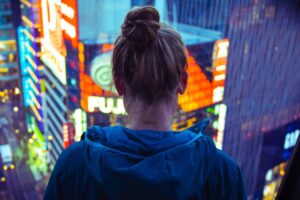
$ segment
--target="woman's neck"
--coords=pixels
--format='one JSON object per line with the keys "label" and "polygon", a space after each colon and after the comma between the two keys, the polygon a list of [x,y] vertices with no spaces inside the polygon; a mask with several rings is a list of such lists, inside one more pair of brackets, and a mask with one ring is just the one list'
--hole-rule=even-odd
{"label": "woman's neck", "polygon": [[[126,126],[131,129],[138,130],[149,130],[164,131],[171,130],[171,128],[172,116],[176,109],[176,103],[172,103],[164,101],[158,103],[154,105],[149,106],[145,104],[140,101],[136,100],[135,102],[129,103],[132,105],[128,106],[125,107],[127,107],[128,119],[128,123]],[[175,104],[175,109],[174,107]]]}

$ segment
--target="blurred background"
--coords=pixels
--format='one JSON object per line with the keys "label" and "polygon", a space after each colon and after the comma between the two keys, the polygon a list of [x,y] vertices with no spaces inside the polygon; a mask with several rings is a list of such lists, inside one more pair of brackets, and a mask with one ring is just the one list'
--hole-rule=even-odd
{"label": "blurred background", "polygon": [[218,148],[224,149],[235,159],[241,168],[246,184],[248,199],[274,199],[294,146],[300,133],[300,2],[295,0],[101,0],[0,0],[0,170],[0,199],[41,199],[53,167],[61,151],[80,139],[81,135],[87,127],[94,125],[104,126],[122,124],[122,117],[125,113],[122,100],[111,87],[112,81],[110,60],[115,38],[120,32],[120,26],[126,13],[131,7],[141,5],[153,5],[159,10],[162,21],[173,26],[182,35],[188,54],[188,72],[190,77],[186,94],[179,97],[179,111],[173,119],[173,129],[178,130],[185,129],[206,118],[211,121],[206,133],[213,137]]}

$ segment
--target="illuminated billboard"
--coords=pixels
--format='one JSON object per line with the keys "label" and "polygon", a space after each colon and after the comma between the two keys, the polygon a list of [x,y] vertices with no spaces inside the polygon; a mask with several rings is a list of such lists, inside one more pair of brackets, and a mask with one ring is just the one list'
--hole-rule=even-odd
{"label": "illuminated billboard", "polygon": [[60,6],[61,4],[61,25],[64,39],[65,39],[71,42],[72,46],[75,48],[77,48],[78,44],[78,19],[77,4],[77,0],[62,0]]}
{"label": "illuminated billboard", "polygon": [[215,103],[221,102],[223,100],[224,88],[224,83],[226,75],[226,70],[227,58],[229,43],[228,39],[224,39],[222,40],[218,40],[214,43],[203,44],[199,44],[187,47],[188,59],[188,66],[187,71],[189,76],[186,93],[185,91],[184,95],[179,95],[179,105],[185,112],[189,112],[195,110],[209,106]]}
{"label": "illuminated billboard", "polygon": [[224,96],[224,92],[226,73],[227,57],[228,53],[229,41],[227,38],[213,41],[193,44],[186,47],[188,64],[187,70],[189,77],[186,91],[183,95],[179,95],[179,107],[181,111],[180,116],[174,118],[173,125],[173,129],[177,129],[181,130],[189,127],[205,118],[210,119],[211,123],[207,131],[206,131],[208,135],[212,136],[218,148],[222,148],[224,134],[226,113],[227,109],[226,105],[222,103]]}
{"label": "illuminated billboard", "polygon": [[18,40],[19,48],[20,66],[22,78],[23,96],[24,101],[24,105],[28,107],[29,106],[33,105],[33,99],[30,94],[34,94],[32,88],[30,84],[33,80],[32,79],[30,73],[33,73],[34,69],[33,66],[28,63],[28,60],[32,60],[31,55],[28,49],[25,45],[29,43],[29,39],[25,36],[24,31],[30,29],[22,26],[21,25],[18,29]]}
{"label": "illuminated billboard", "polygon": [[77,8],[76,1],[58,0],[41,0],[42,31],[42,37],[41,41],[42,47],[42,54],[41,58],[46,65],[58,79],[62,84],[66,85],[67,80],[66,65],[66,49],[64,39],[71,41],[72,46],[76,48],[78,43]]}
{"label": "illuminated billboard", "polygon": [[[217,147],[222,148],[224,133],[226,113],[227,109],[226,105],[222,103],[224,92],[224,85],[226,77],[226,70],[229,42],[228,38],[201,43],[186,46],[188,65],[187,70],[189,77],[186,91],[184,95],[179,95],[179,115],[174,117],[172,128],[175,130],[181,130],[191,126],[203,119],[207,118],[211,120],[211,125],[207,132],[215,140]],[[111,125],[111,115],[125,115],[125,110],[122,98],[118,96],[113,85],[111,60],[113,45],[109,44],[89,44],[79,43],[78,48],[78,55],[80,75],[80,90],[81,106],[84,111],[88,113],[88,117],[95,118],[87,121],[94,123],[97,117],[100,118],[100,115],[95,116],[91,113],[99,113],[102,117],[106,119],[106,125]]]}
{"label": "illuminated billboard", "polygon": [[24,101],[24,105],[28,107],[29,106],[33,105],[32,97],[30,96],[30,92],[32,92],[32,88],[30,85],[31,77],[29,73],[30,71],[31,73],[32,69],[27,63],[28,62],[26,58],[26,56],[30,56],[30,53],[28,49],[24,44],[26,44],[30,41],[29,40],[24,34],[24,30],[28,29],[30,29],[22,26],[21,25],[18,29],[19,52],[20,64],[22,78],[23,96]]}
{"label": "illuminated billboard", "polygon": [[42,121],[43,119],[41,103],[40,88],[40,82],[39,78],[37,61],[37,57],[34,56],[32,52],[36,52],[32,47],[32,41],[28,38],[29,28],[22,26],[18,26],[18,37],[20,65],[21,73],[21,78],[23,93],[23,98],[25,107],[30,107],[37,119],[40,123],[40,128],[43,129]]}
{"label": "illuminated billboard", "polygon": [[[279,184],[276,178],[281,179],[285,172],[285,164],[291,157],[298,138],[300,134],[300,121],[298,120],[281,127],[275,129],[267,132],[263,133],[263,139],[261,153],[258,159],[260,160],[259,165],[257,178],[256,193],[256,198],[259,199],[263,196],[274,196],[277,191]],[[280,175],[280,177],[278,176],[273,177],[274,173]],[[264,185],[266,190],[263,191]]]}
{"label": "illuminated billboard", "polygon": [[119,114],[124,113],[124,110],[122,100],[116,93],[112,83],[112,75],[111,56],[111,52],[114,46],[110,44],[93,44],[91,45],[80,43],[78,47],[79,61],[80,74],[81,106],[86,112],[101,112],[107,114]]}

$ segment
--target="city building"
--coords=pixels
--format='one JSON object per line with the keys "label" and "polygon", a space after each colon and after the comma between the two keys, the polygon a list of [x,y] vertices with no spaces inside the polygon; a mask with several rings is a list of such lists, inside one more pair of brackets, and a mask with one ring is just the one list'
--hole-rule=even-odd
{"label": "city building", "polygon": [[42,101],[42,87],[41,89],[42,80],[41,76],[44,66],[41,60],[41,40],[40,35],[41,27],[39,11],[39,5],[37,1],[20,1],[21,21],[20,25],[17,30],[18,36],[19,63],[20,65],[22,91],[24,110],[25,114],[27,129],[23,135],[23,139],[25,139],[27,144],[28,160],[31,170],[37,179],[47,175],[49,168],[46,160],[47,148],[44,136],[44,123]]}
{"label": "city building", "polygon": [[[62,2],[51,2],[43,0],[39,1],[31,0],[33,1],[21,1],[21,14],[22,24],[18,29],[20,60],[20,65],[22,77],[22,81],[24,104],[26,108],[26,112],[28,131],[31,135],[29,139],[30,143],[39,147],[40,151],[43,155],[38,155],[46,159],[45,163],[48,170],[51,170],[62,150],[70,144],[64,141],[66,135],[64,130],[70,130],[63,127],[69,124],[69,107],[75,110],[76,106],[68,103],[68,98],[67,93],[72,94],[72,87],[70,90],[67,83],[67,69],[70,74],[68,82],[76,85],[76,80],[73,80],[71,75],[75,73],[67,68],[67,63],[70,67],[75,63],[68,63],[66,57],[67,45],[64,40],[67,36],[66,30],[62,30],[62,23],[65,22],[64,25],[68,25],[61,15],[62,11],[68,12],[68,6]],[[63,16],[67,18],[67,13]],[[47,18],[51,15],[53,18]],[[36,151],[29,151],[31,153]],[[67,33],[72,35],[73,33]]]}
{"label": "city building", "polygon": [[274,199],[275,197],[283,177],[287,169],[287,164],[292,155],[295,146],[300,134],[300,120],[296,120],[285,125],[269,131],[263,132],[263,137],[261,153],[260,157],[265,158],[259,160],[258,171],[258,175],[255,195],[258,197],[264,197],[264,199]]}
{"label": "city building", "polygon": [[[120,32],[120,27],[128,10],[133,6],[152,5],[159,10],[162,21],[171,25],[180,33],[186,45],[189,65],[187,69],[190,77],[186,94],[179,97],[179,109],[174,118],[173,129],[180,130],[190,127],[205,118],[212,121],[205,132],[215,140],[217,147],[222,148],[232,156],[240,166],[247,186],[247,192],[250,198],[272,198],[285,171],[285,167],[299,132],[298,122],[300,117],[299,91],[297,90],[300,78],[298,57],[300,49],[298,44],[300,28],[300,18],[296,1],[246,0],[239,0],[230,2],[219,0],[123,0],[121,5],[118,0],[20,0],[22,24],[18,27],[18,42],[22,90],[16,87],[18,78],[18,66],[15,60],[16,50],[15,34],[12,23],[9,1],[0,0],[0,50],[4,53],[0,60],[0,100],[5,102],[10,91],[2,89],[8,81],[17,82],[11,91],[16,94],[22,92],[26,114],[30,155],[30,164],[38,166],[46,166],[42,164],[36,165],[36,156],[45,157],[47,169],[50,171],[61,151],[75,141],[80,140],[80,136],[88,126],[97,125],[105,126],[126,123],[126,115],[122,99],[117,95],[112,83],[110,59],[115,38]],[[275,146],[282,157],[273,158],[277,162],[271,162],[272,156],[269,151]],[[38,167],[37,171],[43,171],[44,167]]]}
{"label": "city building", "polygon": [[0,59],[0,88],[3,89],[3,88],[7,89],[17,87],[18,85],[19,74],[17,56],[17,51],[16,30],[13,21],[13,14],[12,5],[10,0],[1,0],[0,3],[0,52],[1,50]]}
{"label": "city building", "polygon": [[[299,8],[299,2],[295,1],[251,1],[241,0],[229,5],[229,9],[228,26],[226,36],[230,41],[227,69],[227,76],[224,102],[227,106],[227,110],[226,123],[224,135],[224,150],[228,152],[237,162],[240,166],[247,186],[247,192],[250,198],[259,199],[262,197],[262,192],[258,192],[258,186],[260,178],[266,175],[261,173],[260,163],[268,158],[264,156],[265,150],[264,145],[265,137],[275,137],[278,133],[277,128],[285,126],[300,119],[300,107],[299,100],[300,94],[297,88],[300,80],[298,56],[300,49],[296,41],[299,41],[300,23],[299,25],[300,16],[297,7]],[[281,137],[279,141],[273,140],[275,146],[284,144],[284,137]],[[284,130],[282,134],[288,133]],[[270,169],[275,166],[269,166]]]}

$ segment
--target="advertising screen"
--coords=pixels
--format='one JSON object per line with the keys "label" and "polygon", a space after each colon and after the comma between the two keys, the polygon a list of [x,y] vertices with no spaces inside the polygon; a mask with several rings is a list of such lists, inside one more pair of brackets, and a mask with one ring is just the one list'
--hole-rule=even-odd
{"label": "advertising screen", "polygon": [[[32,82],[31,73],[33,74],[34,69],[35,68],[29,64],[31,63],[28,63],[28,60],[32,60],[30,56],[31,56],[30,52],[29,51],[26,47],[25,45],[19,45],[20,66],[22,77],[22,83],[24,95],[24,104],[25,106],[29,106],[33,105],[33,99],[30,95],[33,91],[32,87],[30,86],[30,82]],[[18,38],[19,44],[28,44],[29,42],[29,40],[24,33],[25,30],[28,29],[28,28],[20,26],[18,29]]]}
{"label": "advertising screen", "polygon": [[[257,195],[260,199],[262,197],[264,185],[268,185],[267,189],[268,188],[275,184],[276,178],[280,175],[281,179],[285,172],[286,163],[292,155],[293,148],[296,144],[298,138],[300,134],[300,121],[295,121],[291,123],[271,131],[264,133],[263,142],[260,159],[259,169],[257,185]],[[274,194],[277,190],[274,189],[270,195],[274,196]],[[279,186],[279,182],[275,185]],[[272,174],[279,174],[276,176]],[[266,190],[264,193],[268,193]]]}
{"label": "advertising screen", "polygon": [[[184,95],[179,95],[179,112],[175,116],[173,120],[173,129],[178,130],[185,129],[206,118],[211,122],[207,131],[209,135],[213,136],[219,147],[222,146],[226,112],[226,106],[222,103],[224,92],[224,84],[226,76],[226,68],[229,43],[229,39],[221,39],[214,41],[189,45],[186,46],[188,61],[187,71],[189,75],[187,89]],[[109,125],[116,122],[109,115],[117,115],[121,116],[125,114],[125,110],[122,98],[118,96],[113,85],[112,78],[112,74],[111,57],[113,48],[113,44],[88,44],[80,43],[78,48],[80,73],[81,107],[87,112],[89,117],[93,116],[94,120],[88,120],[90,125],[97,124],[97,118],[106,119],[101,121],[100,125]],[[105,120],[107,124],[102,124]],[[98,113],[97,115],[92,113]]]}
{"label": "advertising screen", "polygon": [[39,89],[40,87],[39,78],[37,74],[38,68],[37,70],[38,67],[36,63],[36,57],[34,56],[33,55],[31,51],[34,51],[31,46],[31,42],[27,35],[29,31],[28,27],[21,26],[18,28],[19,54],[20,62],[21,76],[21,80],[23,91],[23,98],[24,104],[26,107],[30,107],[35,115],[37,117],[38,121],[42,121],[42,115],[41,106],[40,93]]}
{"label": "advertising screen", "polygon": [[66,67],[66,53],[65,40],[70,41],[73,47],[76,48],[78,44],[77,10],[77,6],[76,1],[62,0],[64,1],[59,0],[55,1],[51,0],[41,0],[42,32],[41,31],[42,39],[41,41],[42,45],[42,59],[45,64],[52,72],[58,79],[62,84],[66,85],[67,78]]}
{"label": "advertising screen", "polygon": [[116,92],[113,86],[112,79],[111,52],[112,54],[113,45],[109,44],[96,44],[90,45],[81,43],[79,46],[79,56],[80,78],[81,100],[81,105],[83,109],[87,112],[101,112],[107,114],[121,114],[125,112],[121,98],[117,96]]}

